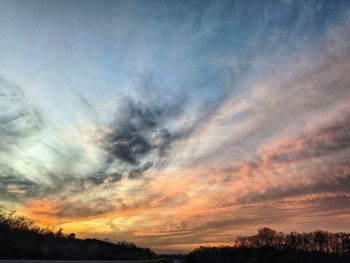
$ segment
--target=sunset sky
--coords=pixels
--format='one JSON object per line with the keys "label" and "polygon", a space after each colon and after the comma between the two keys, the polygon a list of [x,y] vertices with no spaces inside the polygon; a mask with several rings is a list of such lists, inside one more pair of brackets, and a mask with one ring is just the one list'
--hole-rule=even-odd
{"label": "sunset sky", "polygon": [[30,217],[43,226],[52,225],[83,237],[107,238],[112,241],[127,240],[153,249],[158,252],[187,251],[201,245],[231,244],[237,235],[255,233],[258,227],[266,226],[282,231],[306,231],[320,229],[335,231],[350,231],[350,1],[337,0],[191,1],[82,1],[0,0],[0,206]]}

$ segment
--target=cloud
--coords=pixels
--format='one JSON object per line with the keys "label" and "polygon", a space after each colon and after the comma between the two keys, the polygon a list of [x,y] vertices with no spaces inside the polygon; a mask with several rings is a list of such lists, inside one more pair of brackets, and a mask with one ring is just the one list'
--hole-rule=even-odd
{"label": "cloud", "polygon": [[15,85],[8,82],[2,78],[0,78],[0,151],[7,151],[12,147],[20,144],[31,135],[39,131],[42,126],[42,120],[38,111],[27,103],[22,90]]}
{"label": "cloud", "polygon": [[[349,133],[350,127],[350,112],[346,112],[342,116],[340,112],[337,112],[338,116],[334,116],[332,123],[326,124],[314,131],[310,131],[294,141],[292,140],[288,141],[281,145],[281,149],[270,157],[273,161],[280,162],[294,162],[309,158],[316,158],[335,154],[336,152],[345,150],[350,148],[350,137]],[[339,118],[343,118],[340,121]]]}
{"label": "cloud", "polygon": [[90,176],[86,179],[81,179],[84,181],[89,181],[96,185],[105,184],[112,184],[121,180],[122,178],[122,174],[116,172],[114,173],[98,173]]}
{"label": "cloud", "polygon": [[120,102],[124,105],[119,110],[119,115],[111,126],[111,130],[107,135],[104,142],[106,150],[109,152],[110,156],[133,165],[138,164],[141,158],[153,153],[160,156],[165,154],[172,143],[181,135],[181,131],[173,130],[167,126],[171,120],[179,117],[182,112],[182,102],[177,99],[170,103],[164,103],[161,96],[157,100],[145,101],[135,101],[130,98],[126,98],[124,102]]}
{"label": "cloud", "polygon": [[167,90],[161,90],[152,78],[152,76],[141,76],[141,80],[136,89],[136,95],[124,96],[118,100],[119,104],[115,118],[106,130],[108,131],[102,136],[101,143],[102,147],[108,154],[106,161],[111,164],[116,161],[120,164],[118,169],[129,174],[130,178],[140,177],[145,172],[151,168],[155,170],[165,168],[171,159],[177,155],[178,150],[174,146],[180,144],[187,139],[203,125],[215,109],[219,103],[208,103],[203,107],[197,105],[197,109],[188,103],[189,98],[185,98],[186,92],[171,92]]}
{"label": "cloud", "polygon": [[17,168],[12,166],[11,159],[4,158],[10,156],[16,156],[19,160],[21,157],[17,155],[17,149],[25,148],[32,143],[31,138],[37,134],[41,129],[43,125],[41,114],[33,107],[27,103],[24,93],[19,87],[9,82],[2,78],[0,78],[0,191],[1,199],[14,202],[21,202],[29,198],[36,196],[41,186],[21,173]]}
{"label": "cloud", "polygon": [[135,169],[130,170],[129,174],[129,178],[137,178],[141,176],[142,176],[142,174],[153,166],[153,163],[151,162],[147,162],[147,163],[142,166],[142,167]]}
{"label": "cloud", "polygon": [[0,164],[0,195],[2,201],[23,202],[28,198],[34,197],[38,195],[38,191],[40,188],[40,186],[34,182],[26,178],[8,165]]}

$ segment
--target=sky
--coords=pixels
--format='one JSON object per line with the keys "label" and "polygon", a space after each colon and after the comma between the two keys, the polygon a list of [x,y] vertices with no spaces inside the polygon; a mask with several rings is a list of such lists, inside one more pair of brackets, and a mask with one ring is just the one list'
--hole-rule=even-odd
{"label": "sky", "polygon": [[0,0],[0,206],[4,209],[14,209],[43,226],[62,227],[65,233],[75,232],[79,237],[94,237],[113,241],[128,240],[161,252],[185,252],[201,245],[233,244],[235,236],[253,234],[260,227],[266,226],[281,231],[308,231],[318,229],[350,232],[350,2],[338,0],[194,1],[82,1]]}

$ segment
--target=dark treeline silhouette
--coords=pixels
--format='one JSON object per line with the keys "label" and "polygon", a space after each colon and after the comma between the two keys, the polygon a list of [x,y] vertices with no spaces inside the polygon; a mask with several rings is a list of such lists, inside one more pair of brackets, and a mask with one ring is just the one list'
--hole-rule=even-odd
{"label": "dark treeline silhouette", "polygon": [[319,230],[306,233],[302,233],[292,232],[286,235],[282,232],[278,232],[269,228],[261,228],[256,235],[248,236],[240,236],[236,238],[236,245],[231,247],[227,246],[223,247],[201,247],[188,254],[186,258],[186,262],[191,263],[226,263],[230,262],[245,263],[252,263],[259,262],[273,263],[277,262],[286,263],[301,263],[346,262],[350,262],[350,233],[333,233]]}
{"label": "dark treeline silhouette", "polygon": [[34,224],[30,219],[17,215],[13,212],[6,213],[0,211],[0,259],[70,259],[89,260],[96,259],[100,260],[115,259],[149,259],[154,258],[155,254],[148,248],[140,248],[129,242],[123,241],[118,243],[114,243],[93,239],[80,239],[76,238],[74,233],[67,235],[63,233],[62,228],[55,232],[48,229],[41,228]]}
{"label": "dark treeline silhouette", "polygon": [[283,232],[278,232],[272,229],[264,227],[258,230],[258,234],[251,236],[240,236],[236,238],[236,242],[237,246],[247,248],[261,248],[266,247],[278,249],[287,249],[295,251],[314,252],[335,253],[339,255],[347,254],[349,250],[350,233],[338,232],[340,233],[333,233],[326,231],[317,230],[312,232],[304,233],[292,232],[288,234],[284,234]]}

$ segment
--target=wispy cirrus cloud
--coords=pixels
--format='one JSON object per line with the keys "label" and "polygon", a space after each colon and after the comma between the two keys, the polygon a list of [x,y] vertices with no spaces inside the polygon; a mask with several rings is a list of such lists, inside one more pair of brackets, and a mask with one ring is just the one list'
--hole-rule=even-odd
{"label": "wispy cirrus cloud", "polygon": [[1,78],[0,81],[0,134],[1,138],[0,143],[0,148],[2,152],[7,150],[13,146],[19,145],[26,138],[38,131],[42,125],[41,117],[38,110],[28,104],[25,99],[23,92],[19,87]]}

